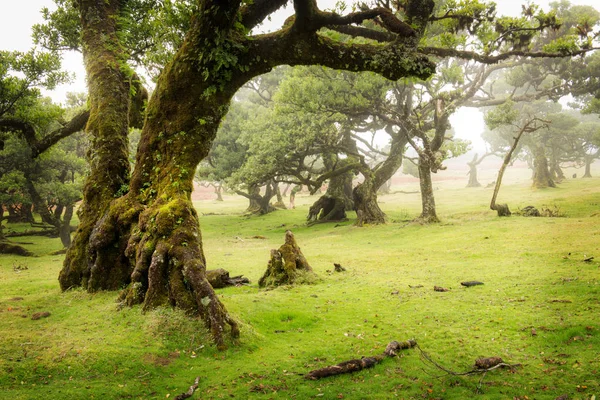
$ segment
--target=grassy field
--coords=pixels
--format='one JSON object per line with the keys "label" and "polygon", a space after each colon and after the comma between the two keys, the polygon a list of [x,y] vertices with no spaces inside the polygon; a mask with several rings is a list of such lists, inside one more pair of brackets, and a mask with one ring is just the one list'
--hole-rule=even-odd
{"label": "grassy field", "polygon": [[[425,226],[409,222],[420,212],[419,194],[390,194],[379,199],[391,222],[383,226],[353,227],[352,222],[306,227],[303,220],[314,197],[298,195],[296,210],[281,210],[263,217],[244,217],[245,200],[227,196],[225,202],[203,201],[197,203],[209,268],[226,268],[233,275],[243,274],[251,279],[252,285],[218,290],[223,302],[242,325],[241,341],[221,353],[211,344],[201,324],[167,308],[143,315],[138,308],[116,310],[116,292],[89,294],[79,290],[60,292],[57,279],[63,256],[46,255],[60,247],[59,239],[21,238],[38,258],[0,257],[0,399],[165,399],[186,391],[198,375],[201,380],[194,399],[245,398],[262,399],[466,399],[554,399],[563,394],[574,400],[600,397],[600,178],[568,180],[555,189],[532,190],[526,180],[502,188],[499,198],[514,210],[529,205],[558,209],[565,217],[553,218],[498,217],[488,209],[491,188],[464,189],[451,182],[439,183],[435,192],[441,224]],[[285,229],[291,229],[321,281],[313,285],[259,291],[256,283],[266,268],[270,250],[282,245]],[[347,360],[381,353],[389,341],[415,338],[421,348],[405,350],[371,369],[313,382],[302,378],[308,371]],[[470,371],[476,358],[496,356],[511,364],[522,364],[514,370],[498,369],[483,375],[451,376],[424,360],[421,351],[449,371]],[[459,283],[468,280],[480,280],[486,284],[465,289]],[[331,273],[335,261],[348,269],[345,273]],[[50,312],[47,318],[31,320],[36,312]],[[448,288],[449,292],[434,292],[434,285]],[[596,256],[592,262],[583,262],[586,256]]]}

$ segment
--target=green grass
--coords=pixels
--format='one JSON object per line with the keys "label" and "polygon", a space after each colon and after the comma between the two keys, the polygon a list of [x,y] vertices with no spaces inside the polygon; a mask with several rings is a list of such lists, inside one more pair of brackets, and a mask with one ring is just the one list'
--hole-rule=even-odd
{"label": "green grass", "polygon": [[[228,196],[224,203],[205,201],[197,203],[209,268],[222,268],[251,278],[252,286],[218,290],[222,301],[242,325],[241,342],[220,353],[210,342],[202,324],[166,308],[143,315],[139,308],[117,310],[114,292],[91,294],[76,290],[60,293],[57,280],[63,257],[45,255],[61,247],[58,239],[20,238],[39,257],[31,258],[0,256],[0,399],[164,399],[186,391],[198,375],[201,383],[195,398],[322,399],[420,399],[424,398],[551,399],[566,393],[573,399],[600,397],[600,268],[600,178],[569,180],[556,189],[532,190],[527,182],[503,187],[498,198],[514,211],[528,205],[558,207],[565,218],[498,218],[488,207],[491,189],[464,189],[443,181],[435,193],[442,224],[425,226],[409,222],[419,213],[420,199],[416,194],[394,194],[381,197],[382,207],[391,220],[384,226],[353,227],[352,222],[305,227],[304,218],[315,197],[297,196],[296,210],[283,210],[261,217],[242,217],[245,200]],[[389,341],[415,338],[424,352],[445,368],[458,372],[470,370],[477,357],[497,356],[522,367],[514,371],[496,370],[481,376],[447,376],[423,362],[418,349],[404,350],[398,358],[386,360],[371,370],[309,382],[301,376],[313,369],[359,357],[381,353]],[[266,268],[270,249],[280,247],[286,229],[292,229],[302,250],[322,281],[313,285],[259,290],[256,283]],[[486,285],[464,288],[459,283],[466,280],[481,280]],[[50,311],[50,317],[35,321],[30,318],[34,312]],[[349,270],[344,273],[329,273],[335,261]],[[434,285],[450,288],[448,293],[433,292]],[[597,256],[592,263],[583,262],[584,255]],[[12,267],[28,267],[17,273]]]}

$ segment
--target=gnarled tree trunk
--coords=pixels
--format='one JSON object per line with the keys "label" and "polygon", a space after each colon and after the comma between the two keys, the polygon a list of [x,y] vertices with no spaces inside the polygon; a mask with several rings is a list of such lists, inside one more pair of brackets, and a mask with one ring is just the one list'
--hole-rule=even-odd
{"label": "gnarled tree trunk", "polygon": [[355,208],[357,215],[357,220],[356,224],[359,226],[366,224],[383,224],[386,220],[386,216],[380,208],[377,201],[377,189],[374,185],[373,180],[365,178],[363,182],[358,184],[353,191],[353,197]]}
{"label": "gnarled tree trunk", "polygon": [[595,158],[587,156],[589,157],[585,157],[585,174],[584,172],[583,178],[590,178],[592,177],[591,172],[591,166],[594,161],[594,159]]}
{"label": "gnarled tree trunk", "polygon": [[418,219],[421,221],[427,223],[434,223],[439,222],[436,211],[435,198],[433,192],[431,173],[431,165],[428,157],[424,155],[420,155],[418,168],[419,170],[419,177],[422,207],[422,212]]}
{"label": "gnarled tree trunk", "polygon": [[265,185],[265,191],[264,195],[261,195],[261,188],[257,185],[248,185],[248,194],[238,190],[236,193],[249,199],[249,205],[246,211],[248,213],[262,215],[275,211],[275,207],[271,205],[271,200],[275,195],[276,193],[271,182]]}
{"label": "gnarled tree trunk", "polygon": [[340,221],[347,220],[346,211],[353,209],[354,203],[352,199],[352,182],[354,174],[351,172],[347,172],[332,177],[329,181],[326,193],[317,200],[309,209],[307,220],[314,223],[317,222]]}
{"label": "gnarled tree trunk", "polygon": [[[90,138],[88,158],[90,166],[90,173],[83,190],[83,202],[78,211],[79,223],[74,240],[67,253],[59,278],[60,285],[63,290],[78,286],[82,286],[91,291],[106,289],[118,289],[128,282],[127,261],[124,257],[119,259],[119,265],[124,264],[118,277],[105,277],[112,283],[105,285],[97,285],[90,280],[92,266],[89,257],[89,242],[96,222],[104,215],[115,195],[127,185],[129,177],[128,142],[128,114],[130,87],[122,61],[124,55],[117,36],[119,15],[121,6],[119,0],[110,0],[99,2],[92,0],[81,0],[79,4],[82,28],[83,53],[88,83],[90,115],[86,128]],[[110,253],[114,253],[120,250],[115,248]]]}
{"label": "gnarled tree trunk", "polygon": [[545,149],[543,145],[537,145],[532,148],[534,157],[534,166],[533,183],[533,187],[538,188],[557,187],[550,173],[548,165],[548,161],[545,153]]}
{"label": "gnarled tree trunk", "polygon": [[481,187],[481,185],[479,181],[478,180],[478,171],[477,166],[480,164],[478,163],[482,160],[478,160],[478,154],[476,153],[473,158],[472,161],[467,163],[469,167],[469,171],[468,173],[469,177],[469,181],[468,182],[467,187]]}

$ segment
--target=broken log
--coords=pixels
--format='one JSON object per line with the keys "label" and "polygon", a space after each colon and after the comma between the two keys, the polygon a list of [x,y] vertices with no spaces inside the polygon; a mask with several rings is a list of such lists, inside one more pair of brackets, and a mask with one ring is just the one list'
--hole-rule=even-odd
{"label": "broken log", "polygon": [[250,283],[249,279],[242,276],[243,275],[232,277],[229,276],[229,272],[221,268],[213,270],[207,270],[206,272],[207,278],[209,282],[214,289],[224,288],[230,286],[238,286]]}
{"label": "broken log", "polygon": [[386,347],[384,353],[374,356],[357,359],[348,360],[338,364],[311,371],[305,376],[306,379],[315,380],[331,376],[354,372],[373,367],[387,357],[392,357],[397,356],[396,351],[403,349],[408,349],[416,346],[417,345],[416,341],[411,339],[403,342],[391,341]]}
{"label": "broken log", "polygon": [[461,282],[461,285],[467,287],[475,286],[479,285],[483,285],[485,283],[478,281],[464,281],[466,282]]}

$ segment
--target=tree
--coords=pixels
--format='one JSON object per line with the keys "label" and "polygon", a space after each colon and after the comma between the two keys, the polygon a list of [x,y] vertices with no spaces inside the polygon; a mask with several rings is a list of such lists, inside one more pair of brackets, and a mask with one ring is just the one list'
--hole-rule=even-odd
{"label": "tree", "polygon": [[[85,124],[89,115],[84,109],[71,113],[72,120],[64,121],[65,112],[62,108],[41,97],[40,92],[41,87],[52,89],[56,84],[68,81],[68,75],[60,70],[60,59],[56,54],[31,51],[27,53],[13,52],[0,52],[0,132],[2,136],[2,148],[0,180],[0,190],[4,191],[3,204],[7,206],[10,213],[17,208],[27,221],[33,223],[32,205],[42,218],[42,222],[54,228],[53,233],[60,237],[65,247],[70,244],[70,222],[75,201],[79,198],[75,175],[83,172],[84,167],[66,143],[61,143],[60,148],[53,147],[58,142],[81,130]],[[20,190],[13,185],[20,181]],[[70,185],[65,181],[70,173]]]}
{"label": "tree", "polygon": [[[431,47],[419,47],[418,41],[430,21],[435,5],[433,1],[407,1],[398,15],[386,7],[366,8],[344,15],[319,10],[314,1],[296,0],[294,4],[295,14],[279,31],[263,35],[252,35],[250,31],[287,1],[260,0],[243,4],[238,1],[198,1],[188,10],[192,15],[182,43],[158,77],[155,90],[148,103],[134,170],[128,180],[127,133],[132,75],[125,61],[133,55],[127,49],[123,33],[132,11],[137,2],[79,0],[75,4],[80,20],[82,47],[89,82],[90,114],[87,130],[91,136],[90,175],[85,187],[79,227],[59,278],[62,289],[83,285],[88,291],[127,287],[122,298],[126,304],[143,304],[144,310],[167,303],[203,317],[219,347],[223,347],[225,326],[230,325],[234,337],[239,333],[237,325],[215,294],[205,277],[206,260],[203,253],[197,216],[190,200],[194,173],[199,162],[207,155],[220,123],[236,91],[248,81],[278,65],[322,64],[333,68],[360,71],[370,70],[394,80],[407,76],[426,78],[433,73],[435,65],[425,54],[437,52]],[[339,41],[320,33],[326,27],[379,41],[362,43]],[[514,55],[528,55],[521,50],[483,57],[490,62]],[[373,21],[378,25],[371,28],[358,26],[362,21]],[[474,53],[458,53],[465,57],[480,57]],[[120,196],[128,185],[128,192]]]}

